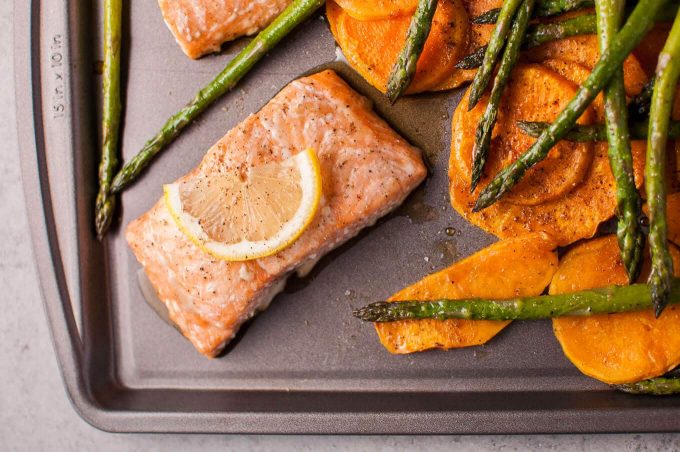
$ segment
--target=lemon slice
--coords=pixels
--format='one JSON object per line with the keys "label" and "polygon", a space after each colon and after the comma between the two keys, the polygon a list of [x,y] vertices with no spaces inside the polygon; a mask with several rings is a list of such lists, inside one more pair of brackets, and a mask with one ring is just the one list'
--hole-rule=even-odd
{"label": "lemon slice", "polygon": [[234,172],[204,177],[164,186],[165,204],[179,228],[189,239],[206,252],[220,259],[231,261],[243,261],[272,255],[292,244],[310,224],[318,208],[322,191],[321,175],[318,159],[314,151],[309,149],[281,162],[265,164]]}

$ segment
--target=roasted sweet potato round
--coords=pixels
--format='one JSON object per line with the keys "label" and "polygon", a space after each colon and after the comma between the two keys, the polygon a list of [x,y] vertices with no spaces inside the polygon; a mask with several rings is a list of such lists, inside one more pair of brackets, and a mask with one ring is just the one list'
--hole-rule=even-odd
{"label": "roasted sweet potato round", "polygon": [[[615,197],[614,182],[606,153],[606,146],[599,149],[591,144],[560,143],[552,152],[562,152],[556,158],[570,162],[578,152],[594,152],[582,180],[555,199],[536,205],[521,205],[513,198],[505,197],[485,210],[475,213],[471,211],[479,191],[489,182],[491,170],[487,171],[475,193],[470,194],[470,171],[469,163],[472,150],[471,145],[475,121],[466,117],[476,111],[467,112],[467,96],[465,94],[454,115],[452,127],[452,143],[449,169],[451,201],[454,208],[466,218],[483,229],[502,238],[539,231],[549,232],[563,246],[580,239],[590,237],[595,233],[599,224],[612,216],[615,211]],[[507,133],[517,136],[518,147],[512,151],[514,157],[525,151],[531,142],[514,126],[516,120],[521,119],[551,121],[573,96],[576,91],[575,85],[549,69],[538,65],[521,65],[516,68],[501,103],[501,112],[487,162],[490,168],[498,168],[500,160],[503,166],[510,163],[510,154],[498,155],[495,149],[503,130],[514,129]],[[543,170],[542,178],[536,175],[534,181],[552,181]],[[583,116],[582,121],[589,121],[592,116],[592,111]],[[544,192],[551,187],[536,189]],[[515,188],[528,190],[520,185]],[[539,166],[534,171],[541,171]]]}
{"label": "roasted sweet potato round", "polygon": [[418,0],[335,0],[335,2],[353,18],[364,21],[399,17],[412,15],[418,5]]}
{"label": "roasted sweet potato round", "polygon": [[[372,85],[384,93],[391,70],[404,44],[410,21],[409,16],[367,21],[355,19],[333,2],[329,1],[327,5],[327,14],[333,34],[351,66],[358,72]],[[457,72],[462,72],[454,67],[466,51],[469,25],[467,15],[461,3],[450,0],[440,0],[435,14],[431,31],[417,65],[416,74],[406,93],[424,92],[435,88]]]}
{"label": "roasted sweet potato round", "polygon": [[[536,62],[540,62],[551,59],[557,59],[579,64],[591,70],[598,61],[600,56],[598,40],[596,36],[592,35],[582,35],[554,41],[548,42],[527,51],[525,55],[529,61]],[[625,61],[623,66],[626,91],[630,97],[639,93],[648,79],[639,62],[632,54]]]}
{"label": "roasted sweet potato round", "polygon": [[[519,238],[509,239],[492,245],[467,258],[425,278],[391,297],[389,301],[410,300],[431,300],[445,298],[453,299],[474,297],[495,298],[508,298],[519,296],[539,295],[549,283],[557,267],[556,242],[546,234],[532,234]],[[381,342],[389,352],[398,354],[409,353],[433,348],[448,349],[484,344],[507,325],[508,321],[430,320],[410,320],[375,324]]]}
{"label": "roasted sweet potato round", "polygon": [[[551,59],[540,62],[541,64],[558,73],[568,80],[580,86],[587,78],[590,74],[590,69],[578,63],[555,59]],[[646,154],[646,140],[631,140],[631,152],[633,156],[635,177],[638,188],[642,186],[644,173],[644,169]],[[633,71],[633,75],[629,76],[625,84],[628,96],[633,96],[639,94],[640,83],[646,83],[645,79],[635,79],[635,77],[642,77],[641,73]],[[601,124],[605,124],[605,118],[604,99],[602,93],[596,97],[591,106],[595,114],[595,122]],[[595,143],[597,155],[605,155],[608,151],[608,143],[604,142]]]}
{"label": "roasted sweet potato round", "polygon": [[[470,54],[480,47],[487,44],[494,29],[494,25],[483,25],[471,24],[469,28],[467,48],[465,55]],[[467,70],[456,70],[442,82],[429,90],[432,91],[442,91],[457,88],[465,83],[473,80],[477,70],[475,69]],[[470,19],[476,17],[489,10],[502,7],[502,1],[498,0],[482,0],[478,1],[472,0],[465,0],[463,3]]]}
{"label": "roasted sweet potato round", "polygon": [[[589,317],[565,317],[552,320],[554,332],[565,354],[584,374],[610,384],[630,383],[661,375],[680,364],[680,305],[670,305],[657,320],[651,310],[638,312],[608,314]],[[627,276],[621,260],[616,237],[612,235],[579,244],[564,256],[550,286],[550,293],[557,294],[617,284],[622,285],[627,283]],[[674,245],[671,250],[676,269],[680,269],[680,252]],[[645,281],[649,271],[648,258],[639,281]]]}

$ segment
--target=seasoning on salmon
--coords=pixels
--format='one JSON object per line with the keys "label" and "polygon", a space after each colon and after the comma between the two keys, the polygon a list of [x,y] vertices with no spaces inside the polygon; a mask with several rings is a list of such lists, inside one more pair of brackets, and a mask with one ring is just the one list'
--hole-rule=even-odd
{"label": "seasoning on salmon", "polygon": [[158,0],[161,11],[166,24],[182,49],[191,58],[196,59],[206,54],[218,51],[223,43],[247,35],[252,35],[265,27],[279,15],[292,0]]}
{"label": "seasoning on salmon", "polygon": [[183,177],[180,182],[282,160],[310,148],[316,151],[321,167],[323,194],[316,217],[302,235],[289,247],[272,256],[244,262],[230,262],[217,259],[198,248],[180,231],[161,198],[150,210],[127,227],[126,238],[174,322],[201,353],[209,357],[216,356],[233,337],[243,323],[259,311],[265,309],[292,272],[308,270],[310,265],[399,205],[426,176],[426,170],[419,151],[404,140],[373,112],[369,101],[355,92],[332,71],[325,71],[292,82],[259,111],[229,132],[210,149],[198,167]]}

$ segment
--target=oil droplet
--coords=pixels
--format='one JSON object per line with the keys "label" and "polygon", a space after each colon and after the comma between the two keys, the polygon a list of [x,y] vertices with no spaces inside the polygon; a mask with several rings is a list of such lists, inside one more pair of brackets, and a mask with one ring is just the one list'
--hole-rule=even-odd
{"label": "oil droplet", "polygon": [[450,236],[454,236],[456,233],[456,229],[452,227],[447,227],[445,230],[446,235]]}
{"label": "oil droplet", "polygon": [[440,215],[438,209],[424,202],[425,190],[421,189],[415,192],[399,210],[398,214],[405,216],[409,218],[410,223],[421,224],[432,221],[437,220]]}
{"label": "oil droplet", "polygon": [[436,250],[441,259],[442,263],[453,263],[459,256],[457,248],[456,240],[444,240],[436,244]]}

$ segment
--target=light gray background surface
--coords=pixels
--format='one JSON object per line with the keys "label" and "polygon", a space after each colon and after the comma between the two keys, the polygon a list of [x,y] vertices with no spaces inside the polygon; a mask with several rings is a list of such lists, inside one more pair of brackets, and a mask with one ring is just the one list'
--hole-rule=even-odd
{"label": "light gray background surface", "polygon": [[99,431],[80,419],[70,405],[62,383],[50,341],[41,301],[28,233],[18,162],[18,145],[15,127],[13,73],[12,0],[0,0],[0,161],[0,299],[2,303],[0,318],[0,450],[213,450],[295,450],[300,452],[310,450],[479,450],[680,450],[680,436],[671,434],[655,435],[579,435],[423,437],[289,436],[147,435],[111,434]]}

